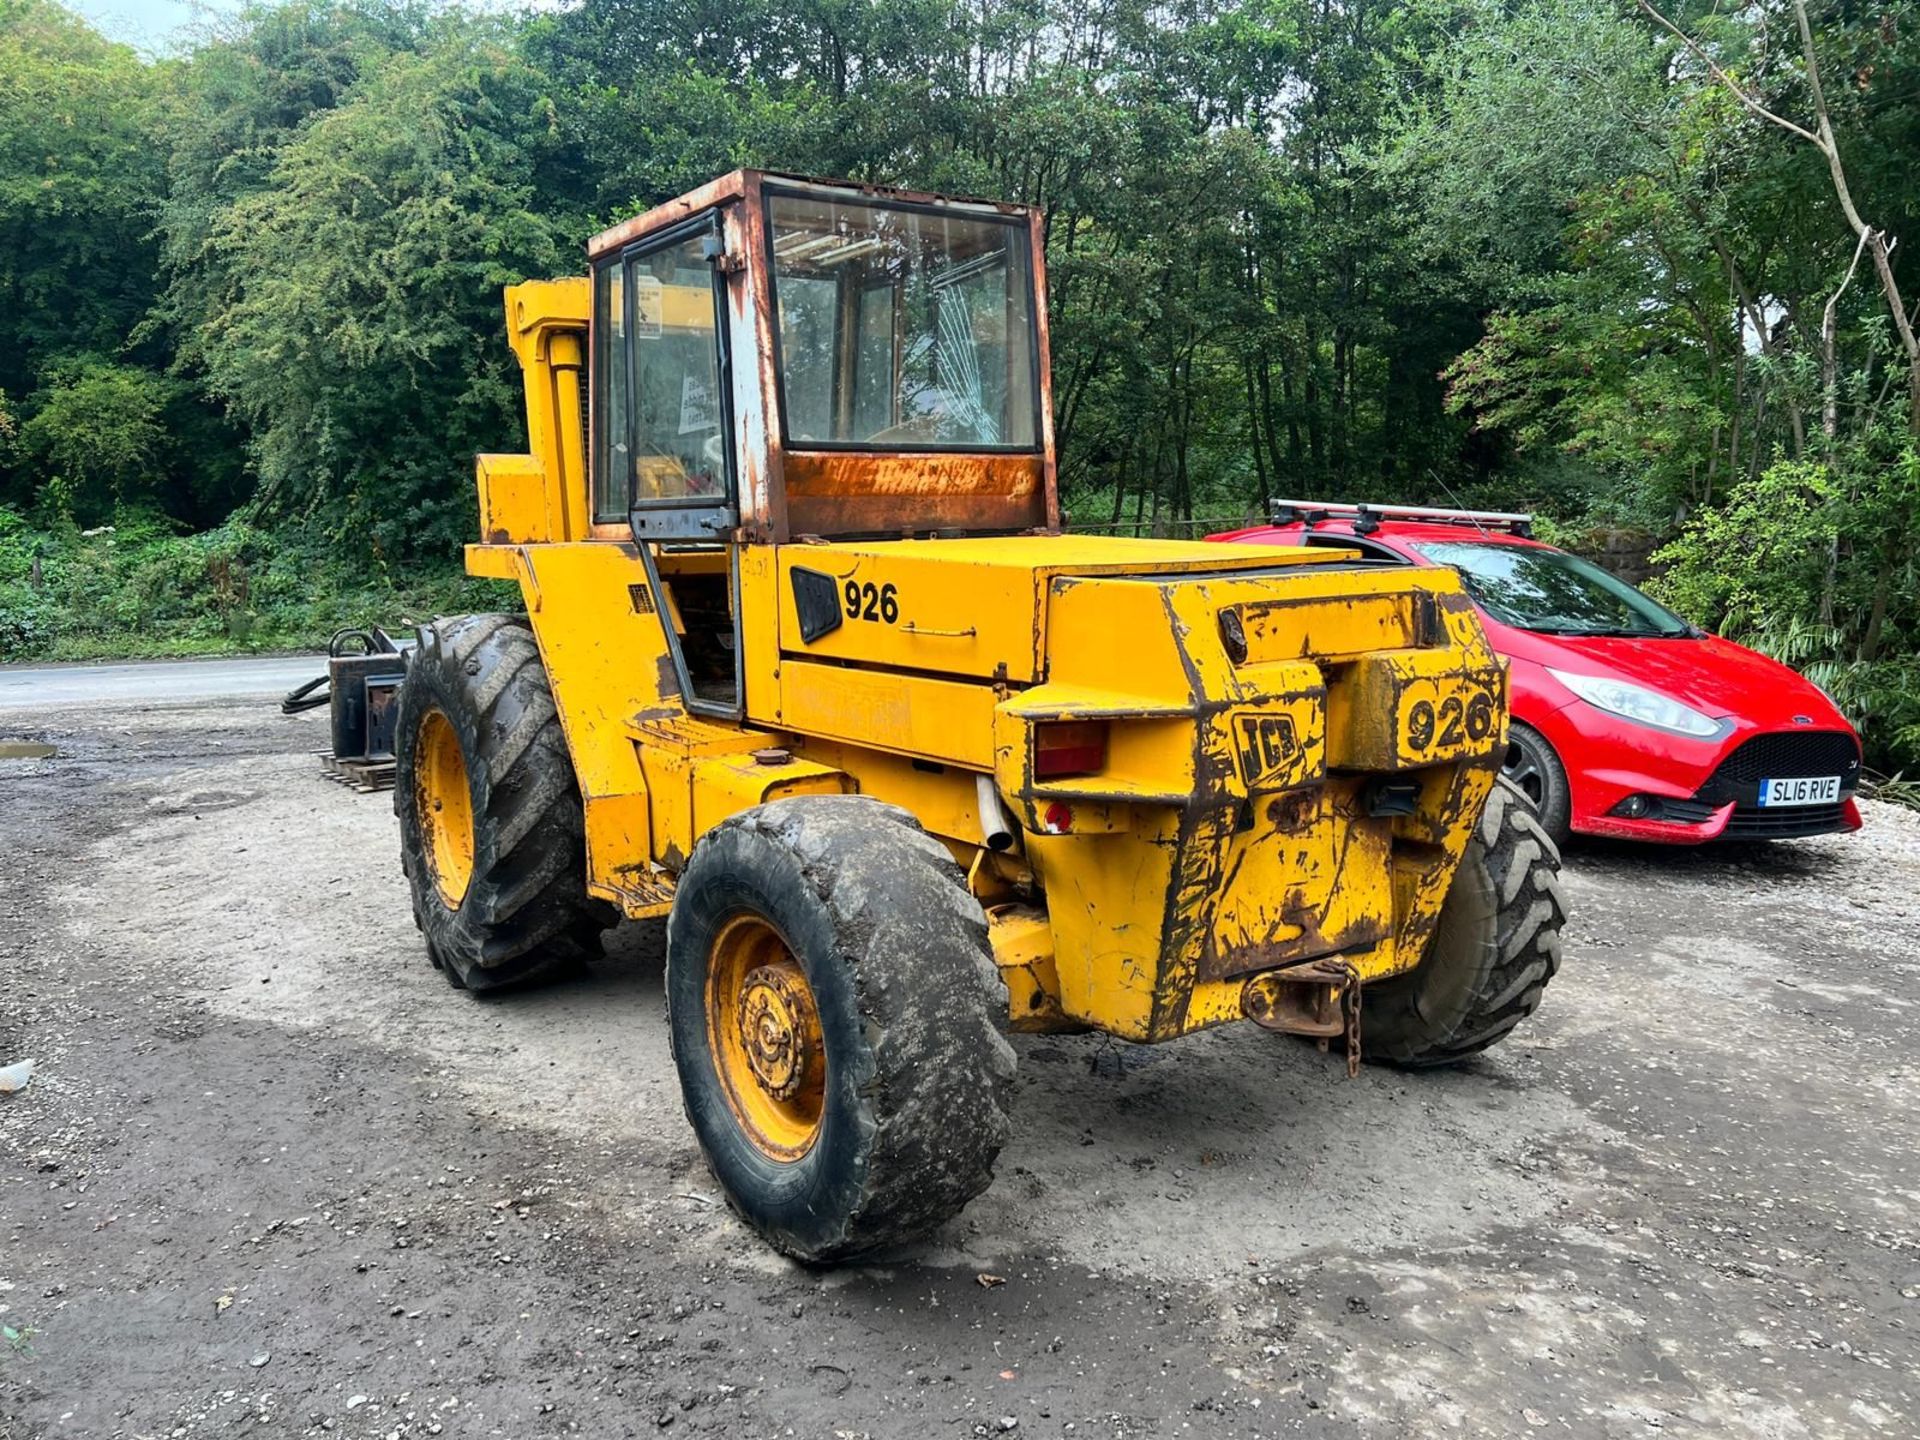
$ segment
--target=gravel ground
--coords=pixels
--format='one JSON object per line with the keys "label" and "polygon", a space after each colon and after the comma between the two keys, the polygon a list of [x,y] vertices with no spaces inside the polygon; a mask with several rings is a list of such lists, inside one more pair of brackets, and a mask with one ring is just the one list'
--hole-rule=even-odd
{"label": "gravel ground", "polygon": [[1570,955],[1540,1014],[1505,1047],[1454,1073],[1362,1073],[1245,1026],[1150,1050],[1092,1038],[1022,1037],[1014,1135],[992,1189],[930,1243],[861,1269],[812,1273],[774,1257],[729,1216],[679,1110],[660,1014],[661,928],[623,926],[590,977],[491,1003],[452,992],[426,962],[409,918],[389,802],[321,781],[322,717],[284,717],[251,703],[43,710],[0,714],[0,738],[47,738],[59,756],[0,765],[0,1063],[32,1057],[33,1085],[0,1101],[0,1326],[0,1440],[47,1436],[1019,1436],[1519,1435],[1905,1438],[1920,1432],[1920,1131],[1914,1022],[1920,963],[1920,817],[1874,805],[1861,836],[1701,853],[1581,847],[1569,855]]}

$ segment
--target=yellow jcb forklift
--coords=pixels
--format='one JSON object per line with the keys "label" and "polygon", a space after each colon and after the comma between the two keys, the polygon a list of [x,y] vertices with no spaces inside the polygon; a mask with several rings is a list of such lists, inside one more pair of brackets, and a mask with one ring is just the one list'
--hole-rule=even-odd
{"label": "yellow jcb forklift", "polygon": [[626,222],[590,243],[588,277],[518,284],[505,293],[509,340],[524,375],[530,453],[478,457],[481,540],[467,549],[468,572],[517,583],[525,613],[446,618],[424,628],[400,698],[395,798],[415,916],[434,964],[468,991],[525,983],[577,964],[619,917],[667,916],[666,1016],[688,1116],[714,1172],[739,1213],[782,1251],[821,1263],[925,1234],[985,1188],[1007,1131],[1013,1031],[1096,1031],[1154,1043],[1242,1019],[1398,1066],[1446,1065],[1494,1044],[1534,1009],[1558,962],[1562,914],[1555,849],[1496,771],[1506,727],[1505,673],[1450,572],[1363,567],[1344,552],[1064,535],[1056,490],[1040,216],[1027,208],[740,171]]}

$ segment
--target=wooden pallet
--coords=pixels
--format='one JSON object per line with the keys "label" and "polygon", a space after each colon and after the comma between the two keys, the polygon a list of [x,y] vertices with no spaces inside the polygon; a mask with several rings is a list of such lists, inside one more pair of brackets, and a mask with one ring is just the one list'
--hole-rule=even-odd
{"label": "wooden pallet", "polygon": [[394,760],[374,761],[337,759],[330,751],[316,752],[321,761],[323,777],[361,793],[373,793],[393,788],[395,773]]}

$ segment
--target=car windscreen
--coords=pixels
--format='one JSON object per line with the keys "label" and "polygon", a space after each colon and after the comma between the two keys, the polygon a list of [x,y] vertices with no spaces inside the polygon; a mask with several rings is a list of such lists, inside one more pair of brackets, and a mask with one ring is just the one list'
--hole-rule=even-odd
{"label": "car windscreen", "polygon": [[1684,638],[1695,633],[1682,619],[1599,567],[1570,553],[1544,547],[1452,540],[1415,542],[1412,547],[1431,560],[1457,570],[1470,596],[1499,622],[1518,628],[1559,635]]}

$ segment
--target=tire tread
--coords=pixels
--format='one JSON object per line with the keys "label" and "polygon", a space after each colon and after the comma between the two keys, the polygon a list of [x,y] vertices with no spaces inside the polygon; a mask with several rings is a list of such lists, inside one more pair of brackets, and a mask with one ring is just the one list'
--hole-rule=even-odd
{"label": "tire tread", "polygon": [[1377,990],[1383,1000],[1381,1021],[1362,1025],[1367,1057],[1411,1069],[1457,1064],[1496,1044],[1536,1010],[1544,990],[1560,969],[1566,907],[1558,876],[1559,849],[1534,816],[1525,797],[1503,778],[1495,782],[1462,865],[1483,863],[1496,909],[1490,942],[1494,959],[1484,969],[1462,1014],[1434,1015],[1422,1003],[1421,970],[1436,961],[1439,937],[1419,968],[1370,988],[1364,1018]]}
{"label": "tire tread", "polygon": [[[534,982],[568,970],[599,951],[598,935],[617,921],[617,910],[586,891],[583,806],[535,636],[520,617],[490,614],[446,618],[424,627],[402,691],[394,806],[403,824],[403,869],[413,890],[416,922],[428,931],[430,957],[468,990],[481,991]],[[476,869],[460,911],[445,917],[429,868],[414,839],[411,739],[428,704],[448,712],[457,729],[471,735],[468,773],[475,778]]]}

